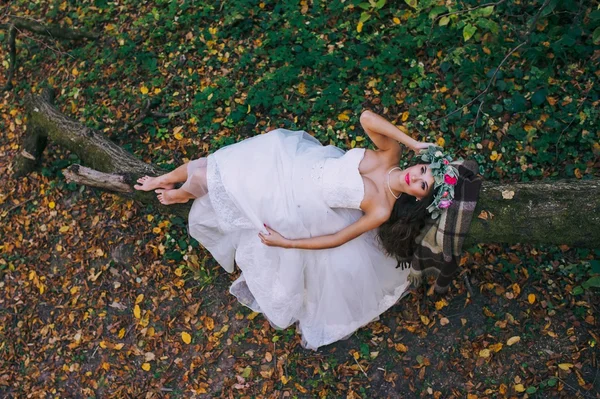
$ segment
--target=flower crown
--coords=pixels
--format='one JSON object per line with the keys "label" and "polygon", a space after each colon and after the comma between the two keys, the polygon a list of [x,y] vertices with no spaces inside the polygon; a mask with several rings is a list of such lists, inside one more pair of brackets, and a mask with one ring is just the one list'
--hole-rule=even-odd
{"label": "flower crown", "polygon": [[440,216],[442,212],[452,204],[454,197],[454,188],[458,181],[459,174],[457,169],[450,164],[452,158],[448,155],[443,153],[441,147],[431,145],[426,149],[420,150],[421,161],[430,163],[429,167],[434,178],[434,189],[439,188],[432,203],[428,206],[427,211],[431,214],[432,220]]}

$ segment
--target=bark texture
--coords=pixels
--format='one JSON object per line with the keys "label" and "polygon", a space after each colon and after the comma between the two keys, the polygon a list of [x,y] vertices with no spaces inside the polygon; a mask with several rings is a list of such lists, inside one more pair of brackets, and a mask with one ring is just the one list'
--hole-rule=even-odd
{"label": "bark texture", "polygon": [[[571,180],[506,184],[484,183],[465,245],[486,242],[556,244],[595,248],[600,248],[600,179],[587,180]],[[142,162],[106,138],[99,132],[89,128],[61,114],[51,103],[48,93],[41,96],[28,97],[28,131],[34,131],[77,154],[87,167],[73,165],[65,171],[65,176],[71,181],[116,192],[144,203],[152,203],[166,211],[184,217],[188,215],[192,203],[167,206],[161,205],[154,192],[143,192],[133,189],[134,182],[143,175],[157,176],[166,172],[155,166]]]}

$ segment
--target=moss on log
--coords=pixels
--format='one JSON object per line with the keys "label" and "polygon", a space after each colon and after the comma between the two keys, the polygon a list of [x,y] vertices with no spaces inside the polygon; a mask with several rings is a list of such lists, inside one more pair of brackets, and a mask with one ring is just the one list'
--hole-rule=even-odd
{"label": "moss on log", "polygon": [[600,179],[591,180],[567,180],[504,184],[484,183],[466,243],[486,242],[564,244],[581,247],[600,248]]}

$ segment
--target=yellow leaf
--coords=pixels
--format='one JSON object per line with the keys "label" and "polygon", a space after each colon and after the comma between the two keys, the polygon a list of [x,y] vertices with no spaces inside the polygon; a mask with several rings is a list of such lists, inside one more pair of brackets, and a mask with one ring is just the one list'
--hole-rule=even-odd
{"label": "yellow leaf", "polygon": [[350,119],[348,115],[344,113],[340,113],[338,116],[338,120],[343,121],[348,121]]}
{"label": "yellow leaf", "polygon": [[284,386],[285,385],[291,380],[291,377],[289,378],[284,375],[282,375],[280,379]]}
{"label": "yellow leaf", "polygon": [[65,0],[64,2],[60,4],[59,9],[61,11],[65,11],[67,7],[67,3]]}
{"label": "yellow leaf", "polygon": [[407,352],[408,350],[408,349],[404,344],[400,343],[397,343],[399,344],[395,344],[395,349],[399,352]]}
{"label": "yellow leaf", "polygon": [[176,276],[181,277],[183,273],[183,269],[182,268],[178,268],[174,270],[176,271],[174,272]]}
{"label": "yellow leaf", "polygon": [[72,70],[72,74],[75,76],[78,76],[79,74],[79,72],[77,68],[73,68]]}
{"label": "yellow leaf", "polygon": [[360,142],[364,140],[364,137],[362,136],[357,136],[356,139],[357,142]]}
{"label": "yellow leaf", "polygon": [[523,384],[518,384],[514,386],[515,391],[520,392],[524,392],[525,390],[525,386],[524,388]]}
{"label": "yellow leaf", "polygon": [[507,344],[508,346],[512,346],[514,344],[519,342],[520,340],[520,336],[513,336],[507,340]]}
{"label": "yellow leaf", "polygon": [[484,349],[480,351],[479,354],[480,357],[486,358],[490,357],[490,350],[488,349]]}
{"label": "yellow leaf", "polygon": [[497,151],[492,151],[492,155],[491,153],[490,158],[492,161],[496,161],[498,159],[498,155]]}
{"label": "yellow leaf", "polygon": [[421,315],[420,318],[423,324],[427,325],[431,322],[430,321],[428,317],[424,315]]}
{"label": "yellow leaf", "polygon": [[50,209],[54,209],[55,207],[55,203],[54,201],[50,201],[48,205]]}
{"label": "yellow leaf", "polygon": [[162,233],[161,232],[161,231],[160,227],[154,227],[153,229],[153,233],[158,234]]}
{"label": "yellow leaf", "polygon": [[306,86],[304,82],[300,82],[298,86],[298,92],[303,95],[306,94]]}
{"label": "yellow leaf", "polygon": [[498,352],[503,348],[503,344],[502,343],[498,343],[489,346],[489,349],[495,351],[493,352]]}
{"label": "yellow leaf", "polygon": [[401,23],[400,19],[396,17],[394,17],[393,20],[394,24],[398,25],[399,24]]}
{"label": "yellow leaf", "polygon": [[119,339],[122,339],[124,337],[126,330],[125,332],[125,328],[121,328],[121,329],[118,334]]}
{"label": "yellow leaf", "polygon": [[407,120],[409,116],[409,112],[408,111],[404,111],[402,115],[401,120],[403,122]]}
{"label": "yellow leaf", "polygon": [[359,32],[359,34],[362,30],[363,26],[363,22],[361,21],[360,20],[357,26],[357,32]]}
{"label": "yellow leaf", "polygon": [[139,319],[141,316],[141,310],[139,306],[140,305],[135,305],[134,310],[134,314],[135,318]]}
{"label": "yellow leaf", "polygon": [[214,320],[210,317],[206,317],[204,321],[204,326],[210,331],[212,331],[214,328]]}
{"label": "yellow leaf", "polygon": [[437,145],[441,147],[443,147],[445,144],[445,139],[443,137],[439,137],[436,141]]}
{"label": "yellow leaf", "polygon": [[512,286],[513,291],[516,296],[518,296],[519,295],[521,291],[520,286],[516,283],[515,282]]}
{"label": "yellow leaf", "polygon": [[149,90],[146,86],[142,86],[140,89],[141,93],[144,94],[148,94]]}
{"label": "yellow leaf", "polygon": [[120,344],[116,344],[114,347],[115,350],[120,350],[122,349],[124,345],[123,343],[118,343]]}
{"label": "yellow leaf", "polygon": [[155,94],[157,94],[161,93],[162,90],[159,88],[155,88],[154,91]]}
{"label": "yellow leaf", "polygon": [[63,226],[58,230],[62,233],[67,232],[69,230],[69,226]]}
{"label": "yellow leaf", "polygon": [[559,368],[566,371],[573,367],[573,364],[569,363],[562,363],[558,365]]}
{"label": "yellow leaf", "polygon": [[151,367],[152,366],[148,363],[143,363],[141,367],[142,367],[142,369],[146,371],[150,371]]}
{"label": "yellow leaf", "polygon": [[249,320],[253,320],[258,314],[257,312],[253,312],[247,316],[248,321]]}
{"label": "yellow leaf", "polygon": [[353,356],[357,361],[360,357],[360,353],[358,352],[355,352],[354,351]]}
{"label": "yellow leaf", "polygon": [[191,342],[191,338],[190,334],[186,332],[182,332],[181,335],[182,341],[187,344],[190,344]]}
{"label": "yellow leaf", "polygon": [[183,135],[180,133],[175,133],[174,135],[175,139],[180,140],[184,139],[183,138]]}
{"label": "yellow leaf", "polygon": [[142,302],[144,298],[144,294],[140,294],[136,297],[135,304],[138,304]]}
{"label": "yellow leaf", "polygon": [[531,304],[535,303],[536,299],[536,298],[535,294],[529,294],[528,296],[528,300],[530,304]]}

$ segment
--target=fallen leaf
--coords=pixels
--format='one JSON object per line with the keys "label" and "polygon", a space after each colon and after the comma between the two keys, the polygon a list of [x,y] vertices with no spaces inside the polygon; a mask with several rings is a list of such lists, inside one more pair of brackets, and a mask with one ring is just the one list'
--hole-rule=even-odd
{"label": "fallen leaf", "polygon": [[558,365],[559,368],[563,370],[567,371],[574,366],[570,363],[562,363]]}
{"label": "fallen leaf", "polygon": [[503,199],[507,199],[508,200],[513,199],[515,192],[511,190],[504,190],[506,191],[502,191],[502,195]]}
{"label": "fallen leaf", "polygon": [[515,391],[518,392],[524,392],[525,390],[525,386],[524,388],[523,384],[518,384],[514,386]]}
{"label": "fallen leaf", "polygon": [[514,344],[519,342],[520,340],[520,336],[513,336],[507,340],[507,344],[508,346],[512,346]]}
{"label": "fallen leaf", "polygon": [[184,343],[189,344],[191,343],[191,338],[190,334],[186,332],[182,332],[181,335],[181,337]]}

